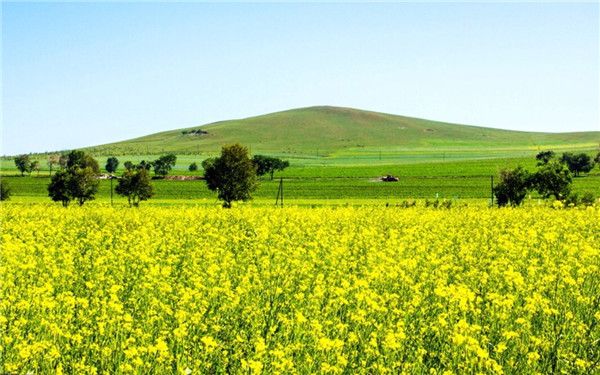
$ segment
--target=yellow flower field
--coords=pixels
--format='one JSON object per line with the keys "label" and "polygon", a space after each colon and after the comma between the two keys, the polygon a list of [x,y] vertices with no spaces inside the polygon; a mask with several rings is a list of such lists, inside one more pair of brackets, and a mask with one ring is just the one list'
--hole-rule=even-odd
{"label": "yellow flower field", "polygon": [[70,374],[163,373],[197,374],[212,373],[388,373],[467,374],[600,373],[600,208],[557,210],[550,208],[506,209],[462,208],[446,210],[419,208],[239,208],[231,209],[141,207],[130,209],[97,206],[62,208],[51,205],[6,205],[2,206],[0,313],[0,373]]}

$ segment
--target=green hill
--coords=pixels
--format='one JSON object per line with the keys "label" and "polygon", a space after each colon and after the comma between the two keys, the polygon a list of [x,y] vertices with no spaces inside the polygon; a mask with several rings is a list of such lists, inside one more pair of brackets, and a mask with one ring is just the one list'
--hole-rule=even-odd
{"label": "green hill", "polygon": [[217,152],[222,145],[238,142],[249,146],[254,153],[259,152],[278,154],[314,154],[316,149],[321,155],[350,154],[374,150],[391,151],[457,149],[537,149],[541,147],[580,148],[594,148],[600,141],[600,132],[550,133],[523,132],[454,124],[348,108],[321,106],[295,109],[242,119],[223,121],[190,128],[167,131],[125,141],[86,148],[97,155],[157,154],[166,152],[203,154]]}

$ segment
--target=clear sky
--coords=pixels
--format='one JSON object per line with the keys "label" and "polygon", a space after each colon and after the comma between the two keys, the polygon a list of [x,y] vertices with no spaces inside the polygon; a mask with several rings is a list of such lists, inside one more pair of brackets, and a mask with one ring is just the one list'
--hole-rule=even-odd
{"label": "clear sky", "polygon": [[2,3],[2,154],[49,151],[100,144],[171,129],[313,105],[337,105],[458,123],[522,130],[555,131],[599,130],[599,3],[495,4],[459,3],[340,4],[62,3]]}

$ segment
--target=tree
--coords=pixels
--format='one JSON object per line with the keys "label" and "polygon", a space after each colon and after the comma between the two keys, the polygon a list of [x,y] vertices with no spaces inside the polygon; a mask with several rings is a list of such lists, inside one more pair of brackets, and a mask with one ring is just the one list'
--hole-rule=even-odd
{"label": "tree", "polygon": [[176,162],[176,155],[172,154],[168,154],[160,157],[152,163],[154,167],[154,171],[156,175],[161,176],[166,176],[170,171]]}
{"label": "tree", "polygon": [[561,200],[569,195],[571,187],[572,177],[571,172],[562,164],[558,162],[551,162],[541,167],[531,178],[532,185],[545,199],[553,195],[557,200]]}
{"label": "tree", "polygon": [[50,154],[52,155],[48,155],[47,162],[47,164],[49,168],[50,176],[52,176],[53,167],[56,165],[59,165],[60,157],[59,155],[55,154]]}
{"label": "tree", "polygon": [[40,167],[39,166],[39,161],[37,160],[31,161],[29,171],[30,176],[33,171],[36,171],[38,176],[39,176]]}
{"label": "tree", "polygon": [[70,202],[71,198],[68,188],[69,173],[65,170],[60,170],[51,177],[51,181],[48,187],[49,196],[53,201],[62,203],[63,207],[67,207]]}
{"label": "tree", "polygon": [[74,167],[76,168],[70,172],[70,178],[68,181],[68,189],[71,196],[78,201],[79,205],[83,205],[87,201],[95,199],[95,195],[98,190],[99,183],[96,177],[96,174],[91,167],[81,168]]}
{"label": "tree", "polygon": [[202,163],[205,173],[205,178],[208,188],[213,191],[217,191],[219,199],[223,200],[223,207],[227,208],[231,208],[231,202],[240,200],[245,201],[251,199],[251,194],[257,187],[256,168],[252,161],[249,157],[247,148],[238,144],[228,146],[224,146],[221,152],[221,156],[216,158],[207,159]]}
{"label": "tree", "polygon": [[575,154],[571,153],[563,153],[561,158],[561,162],[565,164],[570,171],[577,177],[582,172],[587,173],[591,171],[594,167],[594,163],[592,159],[588,154],[584,153]]}
{"label": "tree", "polygon": [[600,166],[600,150],[596,156],[595,156],[594,160],[597,165],[598,163],[599,168]]}
{"label": "tree", "polygon": [[31,162],[29,156],[29,155],[24,154],[16,157],[15,157],[14,161],[17,168],[21,173],[21,177],[22,175],[23,177],[25,172],[30,173],[31,171]]}
{"label": "tree", "polygon": [[99,167],[97,162],[90,156],[81,151],[72,151],[64,156],[66,168],[54,174],[48,187],[49,196],[55,201],[60,201],[66,208],[71,200],[75,200],[81,205],[90,200],[94,199],[97,192],[99,183],[96,176],[99,172]]}
{"label": "tree", "polygon": [[99,174],[100,170],[98,162],[90,155],[82,151],[78,150],[74,150],[66,154],[66,169],[73,169],[77,167],[81,169],[90,168],[93,173]]}
{"label": "tree", "polygon": [[555,152],[550,150],[546,150],[548,151],[543,151],[539,152],[536,156],[537,161],[538,159],[537,165],[540,166],[544,165],[549,163],[551,159],[553,159],[555,155]]}
{"label": "tree", "polygon": [[125,163],[124,161],[124,167],[126,170],[130,170],[134,169],[135,165],[130,161],[126,161]]}
{"label": "tree", "polygon": [[275,171],[281,171],[288,167],[289,167],[289,162],[278,158],[268,156],[260,155],[255,155],[252,160],[256,167],[258,176],[262,176],[269,173],[272,181],[273,179]]}
{"label": "tree", "polygon": [[2,180],[0,177],[0,201],[4,201],[9,199],[11,194],[11,191],[9,186],[5,180]]}
{"label": "tree", "polygon": [[137,207],[139,206],[140,201],[144,201],[153,196],[153,189],[148,170],[143,168],[135,170],[131,169],[125,171],[123,175],[119,180],[116,190],[117,194],[127,197],[129,205]]}
{"label": "tree", "polygon": [[500,173],[500,181],[494,188],[494,194],[496,198],[498,206],[504,206],[508,204],[512,206],[516,206],[520,205],[525,197],[530,186],[530,174],[520,166],[512,170],[508,169],[502,170]]}
{"label": "tree", "polygon": [[188,169],[190,172],[194,172],[198,170],[198,166],[196,162],[194,162],[189,165]]}
{"label": "tree", "polygon": [[148,171],[152,168],[153,164],[153,162],[147,162],[144,160],[143,159],[140,163],[135,166],[136,169],[144,169]]}
{"label": "tree", "polygon": [[119,164],[119,160],[117,158],[113,156],[108,158],[105,167],[106,171],[111,174],[115,173],[117,169]]}

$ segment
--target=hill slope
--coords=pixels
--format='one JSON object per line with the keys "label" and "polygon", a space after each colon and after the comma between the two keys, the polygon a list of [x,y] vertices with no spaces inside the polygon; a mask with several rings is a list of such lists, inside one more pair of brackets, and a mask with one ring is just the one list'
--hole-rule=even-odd
{"label": "hill slope", "polygon": [[197,127],[163,132],[125,141],[86,148],[97,155],[153,154],[166,152],[183,153],[214,153],[223,145],[237,142],[250,146],[253,152],[293,154],[313,153],[317,150],[324,154],[372,149],[395,150],[445,148],[531,148],[542,146],[597,146],[600,141],[600,132],[556,133],[539,133],[512,131],[447,123],[347,108],[322,106],[295,109],[242,119],[218,122]]}

